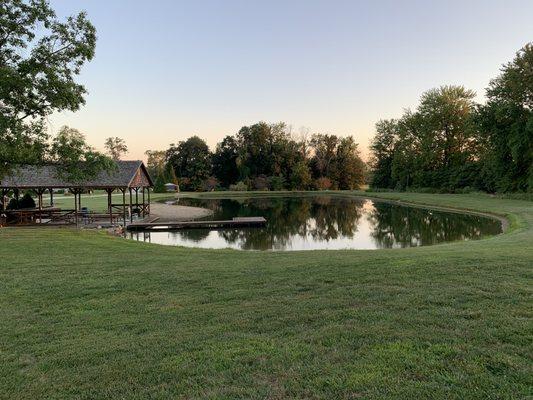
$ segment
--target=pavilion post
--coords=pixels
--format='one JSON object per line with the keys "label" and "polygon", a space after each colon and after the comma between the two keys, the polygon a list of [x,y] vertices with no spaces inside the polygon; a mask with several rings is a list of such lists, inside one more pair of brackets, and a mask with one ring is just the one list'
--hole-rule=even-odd
{"label": "pavilion post", "polygon": [[150,214],[150,203],[151,205],[150,198],[150,187],[147,188],[148,202],[148,207],[147,205],[148,214]]}
{"label": "pavilion post", "polygon": [[123,197],[123,214],[124,228],[126,225],[126,202],[125,193],[126,189],[124,188],[119,189],[122,191]]}
{"label": "pavilion post", "polygon": [[108,211],[110,219],[110,224],[114,223],[113,222],[112,213],[112,193],[113,189],[108,189],[110,188],[106,189],[106,190],[108,197]]}
{"label": "pavilion post", "polygon": [[130,186],[129,191],[129,207],[130,219],[130,223],[134,222],[133,221],[133,217],[132,200],[132,189]]}
{"label": "pavilion post", "polygon": [[75,221],[77,227],[78,225],[78,202],[77,195],[78,197],[77,191],[78,190],[74,189],[72,191],[74,195],[74,203],[75,209],[74,207]]}
{"label": "pavilion post", "polygon": [[53,207],[54,205],[53,190],[53,188],[49,188],[50,198],[50,207]]}
{"label": "pavilion post", "polygon": [[143,185],[142,190],[142,214],[143,218],[145,217],[146,213],[145,194],[145,188]]}

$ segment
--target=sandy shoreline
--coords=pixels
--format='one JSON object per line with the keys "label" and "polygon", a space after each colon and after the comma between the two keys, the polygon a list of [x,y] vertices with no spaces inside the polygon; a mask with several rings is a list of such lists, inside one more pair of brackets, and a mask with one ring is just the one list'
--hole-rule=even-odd
{"label": "sandy shoreline", "polygon": [[162,203],[151,203],[150,208],[150,219],[158,217],[162,220],[183,221],[201,218],[209,216],[213,214],[211,210],[203,208],[198,207],[194,207],[175,205],[169,205]]}

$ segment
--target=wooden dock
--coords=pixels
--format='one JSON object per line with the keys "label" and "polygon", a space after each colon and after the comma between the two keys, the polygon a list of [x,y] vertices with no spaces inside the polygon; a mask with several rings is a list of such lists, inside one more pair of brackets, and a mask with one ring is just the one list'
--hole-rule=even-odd
{"label": "wooden dock", "polygon": [[263,227],[266,223],[266,219],[263,217],[236,217],[231,220],[209,220],[187,221],[157,221],[157,219],[153,220],[133,222],[133,223],[127,225],[127,230],[139,230],[143,231],[158,230],[170,230],[193,229],[220,229],[246,227]]}

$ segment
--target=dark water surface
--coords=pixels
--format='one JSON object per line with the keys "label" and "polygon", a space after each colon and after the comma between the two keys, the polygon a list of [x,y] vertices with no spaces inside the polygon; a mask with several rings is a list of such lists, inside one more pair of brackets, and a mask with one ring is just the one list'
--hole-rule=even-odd
{"label": "dark water surface", "polygon": [[245,250],[303,250],[326,249],[371,249],[415,247],[460,240],[473,240],[501,233],[502,229],[500,221],[490,218],[476,215],[447,212],[407,206],[361,198],[347,198],[322,196],[225,199],[180,199],[178,204],[208,208],[214,210],[214,216],[208,218],[216,220],[248,216],[264,216],[268,224],[263,228],[250,228],[215,230],[200,229],[154,232],[129,232],[128,236],[135,240],[170,245],[207,248],[231,248]]}

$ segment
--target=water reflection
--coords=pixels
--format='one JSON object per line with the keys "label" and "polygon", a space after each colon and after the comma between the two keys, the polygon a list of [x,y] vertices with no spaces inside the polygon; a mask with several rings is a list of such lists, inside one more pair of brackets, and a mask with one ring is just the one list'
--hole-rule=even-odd
{"label": "water reflection", "polygon": [[343,198],[328,196],[315,196],[311,197],[297,197],[200,200],[196,199],[181,199],[179,204],[209,208],[215,212],[211,219],[229,219],[236,217],[263,216],[268,220],[265,228],[226,229],[222,230],[194,229],[165,232],[141,232],[129,233],[129,237],[135,240],[164,244],[208,248],[232,248],[246,250],[299,250],[322,249],[373,249],[422,246],[457,240],[470,240],[501,233],[501,226],[499,221],[475,215],[469,215],[402,206],[396,204],[381,202],[358,198]]}

